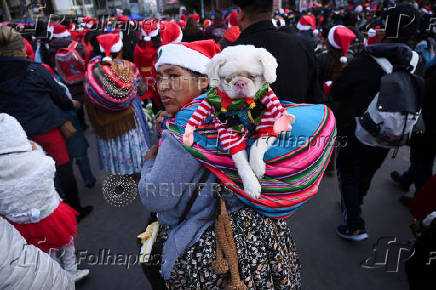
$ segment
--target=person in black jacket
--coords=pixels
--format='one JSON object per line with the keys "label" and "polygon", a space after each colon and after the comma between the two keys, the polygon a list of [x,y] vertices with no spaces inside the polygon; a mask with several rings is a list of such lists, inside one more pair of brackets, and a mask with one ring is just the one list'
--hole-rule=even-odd
{"label": "person in black jacket", "polygon": [[330,104],[336,116],[338,136],[345,137],[347,141],[346,146],[339,148],[336,165],[339,186],[342,197],[342,208],[346,224],[338,227],[336,233],[344,239],[359,241],[368,237],[365,227],[365,223],[361,215],[361,206],[370,186],[372,178],[387,156],[389,149],[364,145],[355,137],[356,117],[362,116],[377,93],[380,89],[381,78],[385,73],[372,56],[387,58],[395,69],[399,67],[409,67],[410,60],[406,56],[411,56],[411,50],[406,44],[410,41],[416,31],[419,13],[410,4],[398,4],[395,8],[389,9],[387,13],[388,19],[385,30],[385,34],[381,44],[369,46],[344,69],[342,73],[333,84],[332,91],[332,98],[334,102]]}
{"label": "person in black jacket", "polygon": [[29,138],[40,144],[43,148],[56,162],[56,179],[65,195],[65,201],[80,213],[82,218],[91,212],[92,207],[81,207],[76,184],[66,147],[65,141],[60,134],[59,128],[68,121],[68,117],[63,110],[69,110],[80,105],[76,101],[72,101],[65,95],[65,91],[56,83],[48,70],[40,64],[26,59],[25,46],[22,37],[10,27],[0,27],[0,112],[4,112],[14,117],[19,121]]}
{"label": "person in black jacket", "polygon": [[318,84],[318,80],[315,57],[313,52],[308,50],[301,39],[288,33],[279,31],[272,25],[272,2],[257,0],[253,1],[243,0],[232,0],[239,7],[238,12],[238,23],[242,32],[239,38],[231,45],[249,44],[266,49],[278,60],[277,79],[271,86],[279,99],[286,100],[298,103],[322,103],[324,100],[324,96]]}

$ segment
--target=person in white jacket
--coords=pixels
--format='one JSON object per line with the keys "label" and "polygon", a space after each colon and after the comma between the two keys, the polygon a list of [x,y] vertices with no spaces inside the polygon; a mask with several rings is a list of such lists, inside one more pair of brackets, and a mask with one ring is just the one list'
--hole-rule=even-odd
{"label": "person in white jacket", "polygon": [[77,281],[89,275],[89,270],[78,270],[76,260],[74,244],[74,238],[77,234],[77,222],[76,218],[77,212],[66,204],[62,202],[54,186],[55,163],[51,157],[47,156],[39,145],[27,139],[26,133],[15,118],[4,113],[0,113],[0,215],[18,230],[28,243],[51,255],[55,259],[59,258],[59,262],[68,273],[72,276],[73,280]]}
{"label": "person in white jacket", "polygon": [[16,229],[3,218],[0,217],[0,253],[0,289],[31,289],[50,290],[54,289],[65,290],[74,290],[75,286],[72,277],[66,271],[62,269],[60,265],[48,255],[32,245],[28,245],[25,240]]}

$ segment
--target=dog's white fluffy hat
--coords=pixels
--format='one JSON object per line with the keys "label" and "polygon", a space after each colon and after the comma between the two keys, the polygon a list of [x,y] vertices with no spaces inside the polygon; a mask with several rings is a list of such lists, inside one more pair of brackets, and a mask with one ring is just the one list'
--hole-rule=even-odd
{"label": "dog's white fluffy hat", "polygon": [[[215,55],[208,65],[208,69],[207,74],[209,78],[209,83],[211,87],[219,87],[220,77],[219,73],[222,67],[226,64],[226,68],[232,70],[227,73],[247,71],[248,72],[255,72],[263,76],[266,82],[270,83],[274,83],[277,77],[276,72],[278,65],[277,61],[272,54],[263,48],[257,48],[252,45],[239,45],[227,47],[219,54]],[[262,71],[258,71],[260,65]]]}

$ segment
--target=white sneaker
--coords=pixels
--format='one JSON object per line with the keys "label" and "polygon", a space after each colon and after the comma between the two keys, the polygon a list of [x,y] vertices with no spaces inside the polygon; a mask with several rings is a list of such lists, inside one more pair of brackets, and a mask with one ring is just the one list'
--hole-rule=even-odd
{"label": "white sneaker", "polygon": [[72,277],[75,283],[83,279],[88,276],[90,272],[89,269],[82,269],[80,270],[72,271],[68,271]]}

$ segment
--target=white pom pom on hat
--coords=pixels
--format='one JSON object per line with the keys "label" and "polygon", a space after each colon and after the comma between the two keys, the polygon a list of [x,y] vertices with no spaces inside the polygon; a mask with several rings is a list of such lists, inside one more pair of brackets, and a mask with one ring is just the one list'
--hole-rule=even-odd
{"label": "white pom pom on hat", "polygon": [[330,29],[328,36],[328,40],[329,42],[334,48],[343,50],[342,51],[342,55],[339,59],[341,63],[347,63],[347,59],[346,55],[351,43],[353,42],[356,37],[356,36],[351,30],[344,26],[335,26]]}

